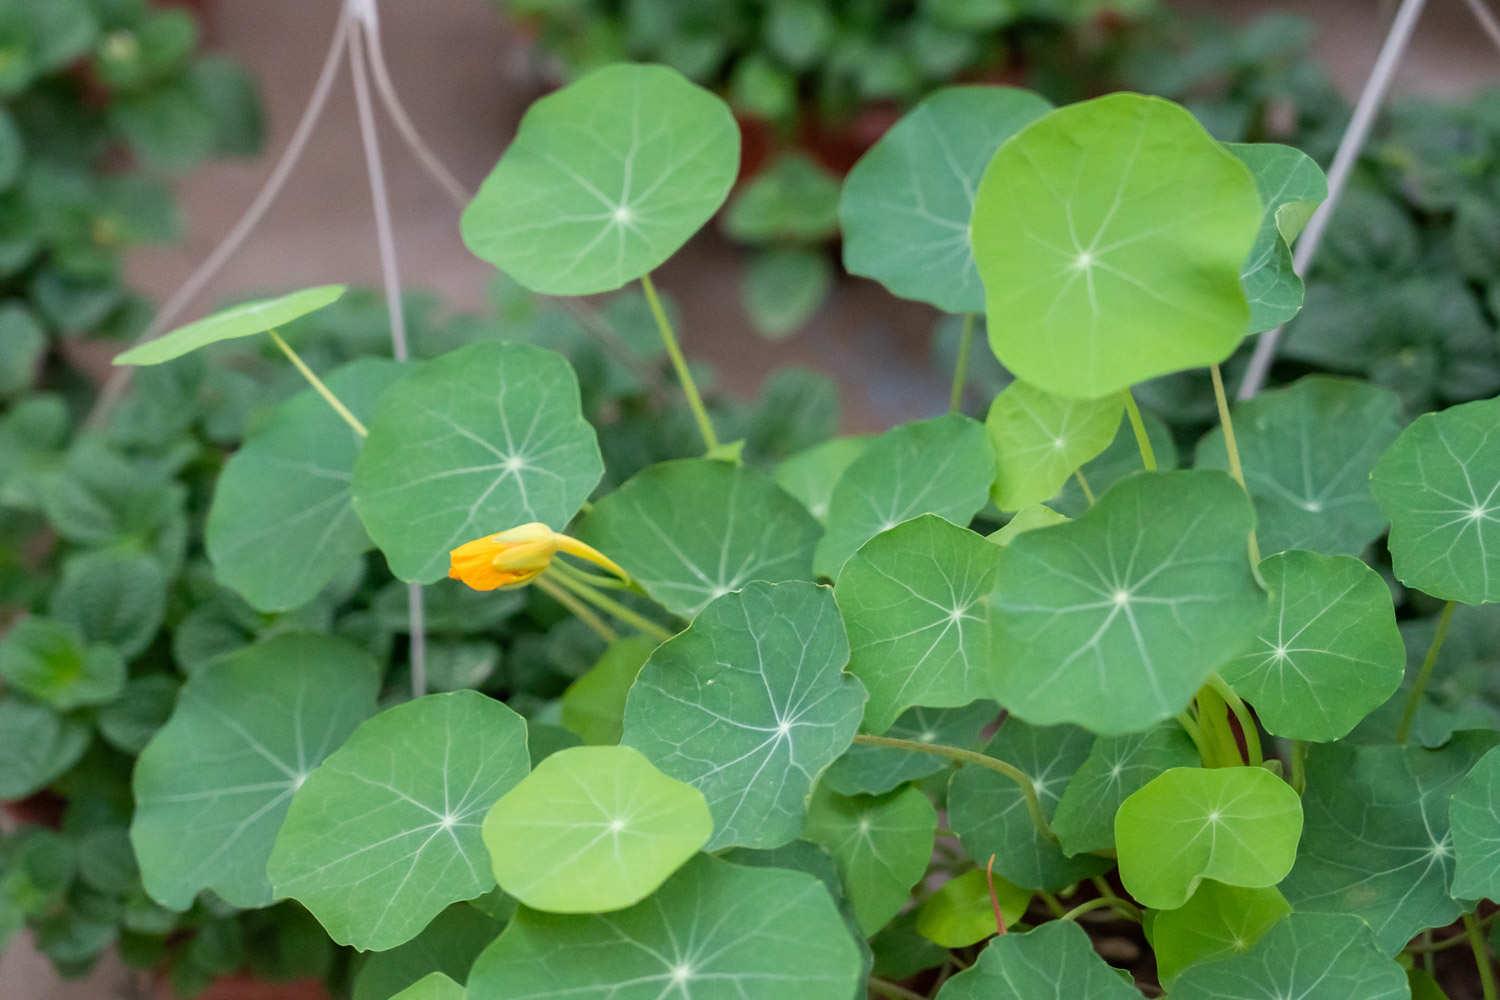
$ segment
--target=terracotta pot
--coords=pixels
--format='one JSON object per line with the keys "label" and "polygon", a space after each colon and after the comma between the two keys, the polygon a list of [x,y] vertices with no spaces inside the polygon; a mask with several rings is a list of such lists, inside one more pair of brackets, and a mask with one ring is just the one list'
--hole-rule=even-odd
{"label": "terracotta pot", "polygon": [[0,811],[19,824],[46,827],[52,829],[60,829],[63,815],[66,807],[66,800],[55,794],[48,791],[42,791],[20,800],[0,803]]}

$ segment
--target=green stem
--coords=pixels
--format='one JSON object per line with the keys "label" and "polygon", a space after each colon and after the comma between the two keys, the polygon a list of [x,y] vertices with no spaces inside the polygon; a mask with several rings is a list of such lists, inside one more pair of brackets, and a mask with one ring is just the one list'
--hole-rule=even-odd
{"label": "green stem", "polygon": [[[1212,365],[1210,371],[1218,413],[1223,435],[1230,474],[1245,492],[1249,495],[1245,480],[1232,419],[1226,395],[1221,371],[1219,365]],[[1260,562],[1260,552],[1255,532],[1253,528],[1249,537],[1249,548],[1251,561],[1257,567]]]}
{"label": "green stem", "polygon": [[1205,767],[1212,766],[1213,756],[1210,746],[1205,740],[1201,729],[1197,722],[1189,712],[1185,711],[1177,715],[1177,721],[1187,733],[1197,749],[1201,761]]}
{"label": "green stem", "polygon": [[1043,812],[1033,781],[1020,769],[1000,759],[973,751],[947,745],[865,734],[858,734],[853,738],[856,744],[905,750],[939,756],[959,764],[969,764],[986,768],[1007,777],[1016,784],[1022,793],[1027,809],[1036,828],[1051,840],[1057,840]]}
{"label": "green stem", "polygon": [[591,609],[576,597],[545,576],[538,576],[534,581],[541,590],[546,593],[578,618],[607,644],[618,640],[618,633]]}
{"label": "green stem", "polygon": [[1156,471],[1158,467],[1153,447],[1150,441],[1141,413],[1130,389],[1127,387],[1122,393],[1125,409],[1134,434],[1144,467],[1148,471]]}
{"label": "green stem", "polygon": [[1307,743],[1301,740],[1291,740],[1289,754],[1290,762],[1290,783],[1293,789],[1300,795],[1304,794],[1306,789],[1306,762],[1308,750]]}
{"label": "green stem", "polygon": [[[1447,950],[1468,943],[1468,938],[1466,933],[1436,941],[1432,940],[1432,933],[1430,929],[1422,934],[1423,943],[1417,944],[1408,944],[1403,950],[1412,954],[1427,954]],[[1496,910],[1485,917],[1476,920],[1477,927],[1482,930],[1495,923],[1500,916],[1500,910]]]}
{"label": "green stem", "polygon": [[1206,745],[1210,748],[1215,763],[1205,765],[1220,767],[1237,766],[1243,763],[1238,744],[1228,723],[1228,706],[1210,683],[1201,688],[1195,697],[1198,708],[1197,720]]}
{"label": "green stem", "polygon": [[1481,985],[1483,1000],[1497,1000],[1497,989],[1492,958],[1477,921],[1472,913],[1465,913],[1462,918],[1466,936],[1474,955]]}
{"label": "green stem", "polygon": [[876,992],[896,1000],[928,1000],[925,996],[893,982],[872,975],[868,979],[869,986]]}
{"label": "green stem", "polygon": [[1244,702],[1219,675],[1215,674],[1210,677],[1209,683],[1224,702],[1239,724],[1244,740],[1250,766],[1259,766],[1265,762],[1257,725],[1249,709]]}
{"label": "green stem", "polygon": [[1068,910],[1054,894],[1044,890],[1038,890],[1037,897],[1043,902],[1054,918],[1062,919]]}
{"label": "green stem", "polygon": [[1396,743],[1401,744],[1406,742],[1422,699],[1444,642],[1456,607],[1456,601],[1447,601],[1440,615],[1434,636],[1408,695],[1396,733]]}
{"label": "green stem", "polygon": [[1086,901],[1072,908],[1062,915],[1059,919],[1065,921],[1073,921],[1082,914],[1104,908],[1111,908],[1122,917],[1138,924],[1141,919],[1140,910],[1132,904],[1118,897],[1111,895],[1098,897]]}
{"label": "green stem", "polygon": [[329,405],[355,432],[360,438],[368,437],[367,429],[321,379],[312,371],[295,351],[279,334],[275,329],[267,331],[270,338],[311,386]]}
{"label": "green stem", "polygon": [[589,585],[564,574],[556,574],[553,579],[600,610],[660,641],[665,641],[671,638],[673,633],[662,626],[621,603],[611,598]]}
{"label": "green stem", "polygon": [[975,315],[967,312],[963,317],[957,356],[950,394],[950,411],[956,412],[961,409],[967,380],[967,375],[975,325]]}
{"label": "green stem", "polygon": [[554,559],[550,567],[581,582],[597,587],[609,590],[630,590],[635,593],[630,583],[613,576],[606,576],[586,571],[560,559]]}
{"label": "green stem", "polygon": [[719,441],[673,329],[659,298],[649,274],[641,276],[640,280],[651,311],[658,327],[663,342],[708,452],[716,452],[719,448]]}
{"label": "green stem", "polygon": [[1074,471],[1074,476],[1090,508],[1095,502],[1095,496],[1082,470],[1082,468]]}

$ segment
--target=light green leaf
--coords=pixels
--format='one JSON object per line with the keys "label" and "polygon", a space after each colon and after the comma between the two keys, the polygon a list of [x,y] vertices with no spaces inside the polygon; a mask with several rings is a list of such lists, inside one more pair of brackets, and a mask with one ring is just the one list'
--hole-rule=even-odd
{"label": "light green leaf", "polygon": [[1159,374],[1223,362],[1246,334],[1249,315],[1239,271],[1252,250],[1261,217],[1260,201],[1251,172],[1209,136],[1187,111],[1165,100],[1126,92],[1059,108],[1028,127],[999,149],[980,180],[972,222],[974,255],[985,287],[987,313],[1007,320],[989,327],[990,344],[998,358],[1021,379],[1059,395],[1095,399]]}
{"label": "light green leaf", "polygon": [[991,641],[988,596],[994,585],[999,549],[978,535],[935,515],[920,515],[870,539],[842,567],[834,592],[851,644],[850,672],[861,679],[870,696],[862,728],[874,733],[885,733],[905,709],[915,706],[952,707],[967,705],[988,692]]}
{"label": "light green leaf", "polygon": [[396,995],[390,1000],[464,1000],[465,994],[464,987],[446,975],[440,972],[432,972]]}
{"label": "light green leaf", "polygon": [[1016,537],[1027,532],[1064,523],[1070,520],[1066,515],[1061,514],[1042,504],[1033,504],[1021,508],[1015,512],[1004,526],[986,537],[997,546],[1005,547]]}
{"label": "light green leaf", "polygon": [[730,846],[773,847],[794,839],[801,833],[807,800],[819,775],[851,745],[867,697],[859,681],[843,672],[850,653],[830,590],[807,582],[775,584],[753,583],[706,606],[687,630],[659,647],[645,665],[626,703],[623,743],[638,748],[665,773],[697,787],[705,795],[716,826],[709,850]]}
{"label": "light green leaf", "polygon": [[993,598],[995,630],[995,696],[1020,717],[1039,723],[1073,721],[1103,733],[1136,732],[1180,712],[1221,661],[1250,644],[1266,615],[1266,599],[1255,581],[1245,548],[1253,519],[1243,491],[1222,472],[1142,473],[1122,480],[1074,522],[1021,535],[1003,549]]}
{"label": "light green leaf", "polygon": [[515,138],[462,217],[462,233],[469,250],[533,291],[557,295],[590,294],[615,289],[661,265],[719,209],[729,192],[739,168],[739,130],[725,102],[665,66],[608,65],[535,102],[523,118]]}
{"label": "light green leaf", "polygon": [[312,913],[336,942],[364,950],[383,951],[409,941],[450,904],[480,895],[494,886],[481,837],[481,820],[497,799],[520,782],[529,769],[524,721],[508,707],[476,691],[434,694],[389,708],[363,723],[297,788],[266,869],[277,895],[297,899]]}
{"label": "light green leaf", "polygon": [[230,904],[243,907],[264,906],[275,897],[265,867],[291,798],[317,765],[374,711],[379,678],[376,664],[367,653],[343,640],[292,632],[224,656],[188,678],[172,717],[140,754],[132,780],[136,807],[130,833],[148,895],[175,911],[187,909],[201,890],[212,890]]}
{"label": "light green leaf", "polygon": [[811,874],[774,868],[744,868],[705,855],[678,871],[653,897],[625,911],[606,915],[553,915],[522,908],[504,934],[479,957],[467,983],[471,997],[541,1000],[616,1000],[670,996],[687,1000],[823,1000],[853,996],[862,976],[860,953],[827,889]]}
{"label": "light green leaf", "polygon": [[28,617],[13,625],[0,642],[0,678],[8,685],[62,711],[108,702],[122,691],[126,679],[126,665],[118,650],[104,644],[86,643],[78,629],[64,622],[40,617]]}
{"label": "light green leaf", "polygon": [[1138,733],[1097,737],[1083,762],[1067,783],[1053,816],[1052,827],[1066,853],[1072,855],[1115,848],[1114,818],[1122,802],[1150,781],[1171,768],[1196,766],[1200,761],[1198,753],[1191,739],[1176,721],[1167,721]]}
{"label": "light green leaf", "polygon": [[1500,425],[1500,398],[1457,405],[1441,412],[1424,414],[1406,428],[1380,459],[1371,475],[1371,485],[1378,502],[1391,521],[1390,548],[1395,574],[1404,584],[1441,599],[1476,604],[1500,601],[1500,450],[1490,445],[1491,436]]}
{"label": "light green leaf", "polygon": [[826,848],[836,861],[860,928],[867,936],[879,930],[907,903],[913,886],[924,876],[932,855],[937,815],[926,795],[911,785],[882,796],[841,796],[820,786],[811,798],[804,835],[807,839]]}
{"label": "light green leaf", "polygon": [[570,520],[599,481],[603,467],[594,431],[582,416],[576,375],[559,354],[522,344],[483,342],[454,350],[422,365],[382,395],[354,468],[353,495],[358,516],[401,580],[430,583],[446,575],[450,549],[479,536],[537,520],[559,529]]}
{"label": "light green leaf", "polygon": [[1297,912],[1274,925],[1247,953],[1189,968],[1173,984],[1172,1000],[1222,1000],[1227,997],[1266,1000],[1294,997],[1303,1000],[1406,1000],[1411,995],[1403,968],[1379,949],[1368,927],[1355,917]]}
{"label": "light green leaf", "polygon": [[844,269],[881,282],[896,296],[927,302],[949,313],[981,313],[984,309],[984,293],[973,260],[969,227],[977,183],[996,150],[1015,133],[1051,110],[1046,100],[1028,91],[1007,87],[967,86],[937,90],[912,109],[868,150],[846,177],[839,209],[844,238]]}
{"label": "light green leaf", "polygon": [[1226,143],[1224,147],[1252,171],[1260,198],[1263,214],[1255,243],[1241,271],[1241,282],[1250,307],[1249,334],[1265,331],[1291,320],[1301,309],[1304,285],[1293,269],[1291,246],[1316,207],[1327,197],[1327,181],[1316,161],[1296,148],[1272,143]]}
{"label": "light green leaf", "polygon": [[[842,795],[878,795],[941,771],[948,765],[941,757],[909,750],[856,744],[834,763],[822,777],[822,784]],[[1000,708],[991,701],[978,701],[961,708],[937,709],[918,707],[904,712],[886,732],[889,737],[967,748],[977,749],[982,730],[999,716]]]}
{"label": "light green leaf", "polygon": [[1010,933],[995,938],[983,949],[974,965],[949,979],[937,994],[937,1000],[1037,1000],[1042,997],[1083,998],[1090,1000],[1136,1000],[1141,995],[1097,955],[1086,933],[1073,921],[1054,921],[1023,933]]}
{"label": "light green leaf", "polygon": [[251,336],[278,329],[295,320],[324,308],[341,298],[347,289],[342,284],[310,288],[273,299],[250,301],[224,310],[139,345],[115,358],[115,365],[156,365],[176,359],[209,345],[223,341]]}
{"label": "light green leaf", "polygon": [[1295,791],[1277,775],[1259,767],[1178,768],[1163,773],[1125,799],[1115,816],[1115,838],[1122,884],[1142,905],[1157,909],[1173,909],[1186,903],[1204,878],[1239,887],[1260,888],[1276,885],[1292,868],[1303,823],[1302,805]]}
{"label": "light green leaf", "polygon": [[757,253],[752,259],[744,275],[741,293],[744,306],[756,331],[767,338],[780,339],[794,333],[809,321],[826,299],[832,285],[833,271],[825,252],[815,249],[777,247]]}
{"label": "light green leaf", "polygon": [[1452,895],[1459,899],[1500,898],[1500,793],[1500,748],[1485,753],[1454,789],[1449,807],[1455,863],[1451,888]]}
{"label": "light green leaf", "polygon": [[13,695],[0,696],[0,800],[19,800],[45,787],[76,763],[91,743],[91,734],[86,722],[62,715],[48,707]]}
{"label": "light green leaf", "polygon": [[1077,400],[1060,397],[1017,380],[995,397],[986,419],[986,429],[995,454],[996,476],[990,495],[998,508],[1011,511],[1052,498],[1077,469],[1104,451],[1112,442],[1121,424],[1123,404],[1118,394],[1095,400]]}
{"label": "light green leaf", "polygon": [[[988,876],[984,870],[976,868],[949,880],[923,902],[917,912],[916,929],[924,937],[948,949],[966,947],[997,934],[994,905],[997,900],[1007,929],[1021,918],[1030,904],[1032,892],[1012,885],[999,876]],[[990,880],[994,883],[994,899],[990,894]]]}
{"label": "light green leaf", "polygon": [[[370,539],[354,511],[350,487],[361,438],[310,388],[278,406],[251,434],[225,465],[217,481],[206,525],[206,546],[218,579],[261,611],[285,611],[308,603],[354,559],[370,548]],[[369,420],[380,394],[401,375],[402,367],[389,359],[365,358],[342,367],[327,377],[328,388],[362,421]]]}
{"label": "light green leaf", "polygon": [[49,601],[49,612],[54,618],[72,627],[89,643],[101,643],[114,647],[125,659],[133,658],[148,646],[162,623],[166,611],[167,581],[157,560],[142,553],[104,550],[73,555],[64,564],[62,578]]}
{"label": "light green leaf", "polygon": [[611,644],[590,670],[572,683],[564,692],[561,699],[561,723],[588,744],[605,745],[618,743],[622,732],[624,709],[629,690],[656,645],[654,640],[641,634],[621,638]]}
{"label": "light green leaf", "polygon": [[871,439],[863,437],[837,437],[829,440],[793,455],[777,466],[774,475],[775,482],[801,503],[821,524],[826,518],[831,497],[836,483],[848,466],[864,452]]}
{"label": "light green leaf", "polygon": [[808,578],[811,571],[812,553],[820,528],[799,504],[758,471],[731,463],[706,459],[667,461],[645,469],[617,490],[599,500],[578,527],[578,535],[620,563],[651,596],[669,610],[689,618],[699,613],[709,602],[757,580],[773,582]]}
{"label": "light green leaf", "polygon": [[[1018,886],[1034,889],[1057,889],[1110,868],[1107,860],[1091,856],[1067,857],[1058,843],[1037,830],[1018,785],[1009,777],[980,766],[962,766],[949,781],[949,821],[969,856],[982,865],[994,854],[994,871]],[[1012,717],[1006,720],[984,752],[1018,767],[1029,779],[1045,817],[1050,821],[1065,787],[1089,753],[1090,735],[1074,726],[1036,727]]]}
{"label": "light green leaf", "polygon": [[1150,926],[1150,942],[1156,959],[1159,978],[1163,985],[1170,987],[1174,979],[1189,966],[1230,957],[1247,951],[1262,935],[1291,911],[1291,907],[1277,890],[1269,887],[1249,888],[1230,886],[1211,880],[1204,880],[1187,903],[1176,909],[1156,912]]}
{"label": "light green leaf", "polygon": [[1253,705],[1262,724],[1272,733],[1290,739],[1325,741],[1341,738],[1396,691],[1402,680],[1406,656],[1389,589],[1382,577],[1357,558],[1288,550],[1263,561],[1259,569],[1272,595],[1272,616],[1263,629],[1257,647],[1223,665],[1222,676]]}
{"label": "light green leaf", "polygon": [[993,476],[993,458],[982,425],[960,414],[948,414],[937,418],[903,425],[874,438],[837,481],[829,501],[826,533],[818,545],[813,567],[819,576],[836,579],[844,562],[870,538],[920,514],[931,513],[965,526],[986,503]]}
{"label": "light green leaf", "polygon": [[[1116,483],[1126,476],[1144,469],[1137,441],[1128,421],[1122,421],[1113,441],[1102,453],[1079,470],[1080,475],[1067,481],[1048,506],[1069,517],[1075,518],[1092,505],[1079,483],[1080,477],[1086,480],[1095,498],[1102,496]],[[1149,410],[1142,410],[1142,416],[1160,471],[1176,469],[1179,464],[1178,449],[1171,430],[1164,421]]]}
{"label": "light green leaf", "polygon": [[352,1000],[387,1000],[430,973],[439,972],[459,981],[465,980],[477,955],[496,938],[503,928],[502,923],[469,903],[458,903],[443,911],[415,938],[403,945],[387,951],[368,954],[357,960],[352,990]]}
{"label": "light green leaf", "polygon": [[714,830],[706,800],[697,789],[661,774],[640,752],[626,746],[572,747],[548,756],[533,773],[496,801],[483,822],[483,837],[499,887],[530,908],[559,913],[598,913],[630,907],[654,891],[706,843]]}
{"label": "light green leaf", "polygon": [[[1401,404],[1396,394],[1364,382],[1324,376],[1309,376],[1286,388],[1265,392],[1235,407],[1233,422],[1247,486],[1256,505],[1258,544],[1267,555],[1293,548],[1357,555],[1385,529],[1386,519],[1370,493],[1369,473],[1379,455],[1399,433]],[[1228,469],[1222,430],[1215,427],[1199,444],[1195,463],[1200,467]]]}
{"label": "light green leaf", "polygon": [[1307,767],[1306,822],[1297,864],[1280,888],[1298,912],[1350,913],[1371,925],[1383,953],[1394,954],[1421,930],[1450,923],[1463,912],[1448,891],[1454,865],[1454,848],[1449,819],[1449,799],[1471,767],[1497,740],[1492,733],[1460,733],[1439,751],[1406,746],[1317,745],[1310,749]]}

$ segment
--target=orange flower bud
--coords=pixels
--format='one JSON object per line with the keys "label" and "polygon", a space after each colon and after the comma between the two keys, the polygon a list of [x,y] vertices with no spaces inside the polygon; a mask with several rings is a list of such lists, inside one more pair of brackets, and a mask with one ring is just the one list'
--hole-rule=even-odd
{"label": "orange flower bud", "polygon": [[468,542],[450,551],[450,577],[461,581],[473,589],[485,591],[526,585],[547,569],[559,551],[588,561],[627,581],[629,577],[622,568],[586,543],[554,531],[545,524],[532,522]]}

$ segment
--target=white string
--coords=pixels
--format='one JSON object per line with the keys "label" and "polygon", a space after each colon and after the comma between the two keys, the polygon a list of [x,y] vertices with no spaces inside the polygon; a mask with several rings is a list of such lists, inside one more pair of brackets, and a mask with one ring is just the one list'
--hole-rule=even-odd
{"label": "white string", "polygon": [[1484,31],[1497,48],[1500,48],[1500,22],[1482,0],[1464,0]]}
{"label": "white string", "polygon": [[[1294,250],[1293,269],[1300,276],[1305,276],[1354,167],[1365,145],[1398,66],[1425,4],[1425,0],[1403,0],[1358,100],[1328,173],[1328,197],[1310,219]],[[1247,370],[1236,395],[1241,400],[1253,397],[1262,387],[1269,373],[1283,328],[1279,326],[1260,335]]]}

